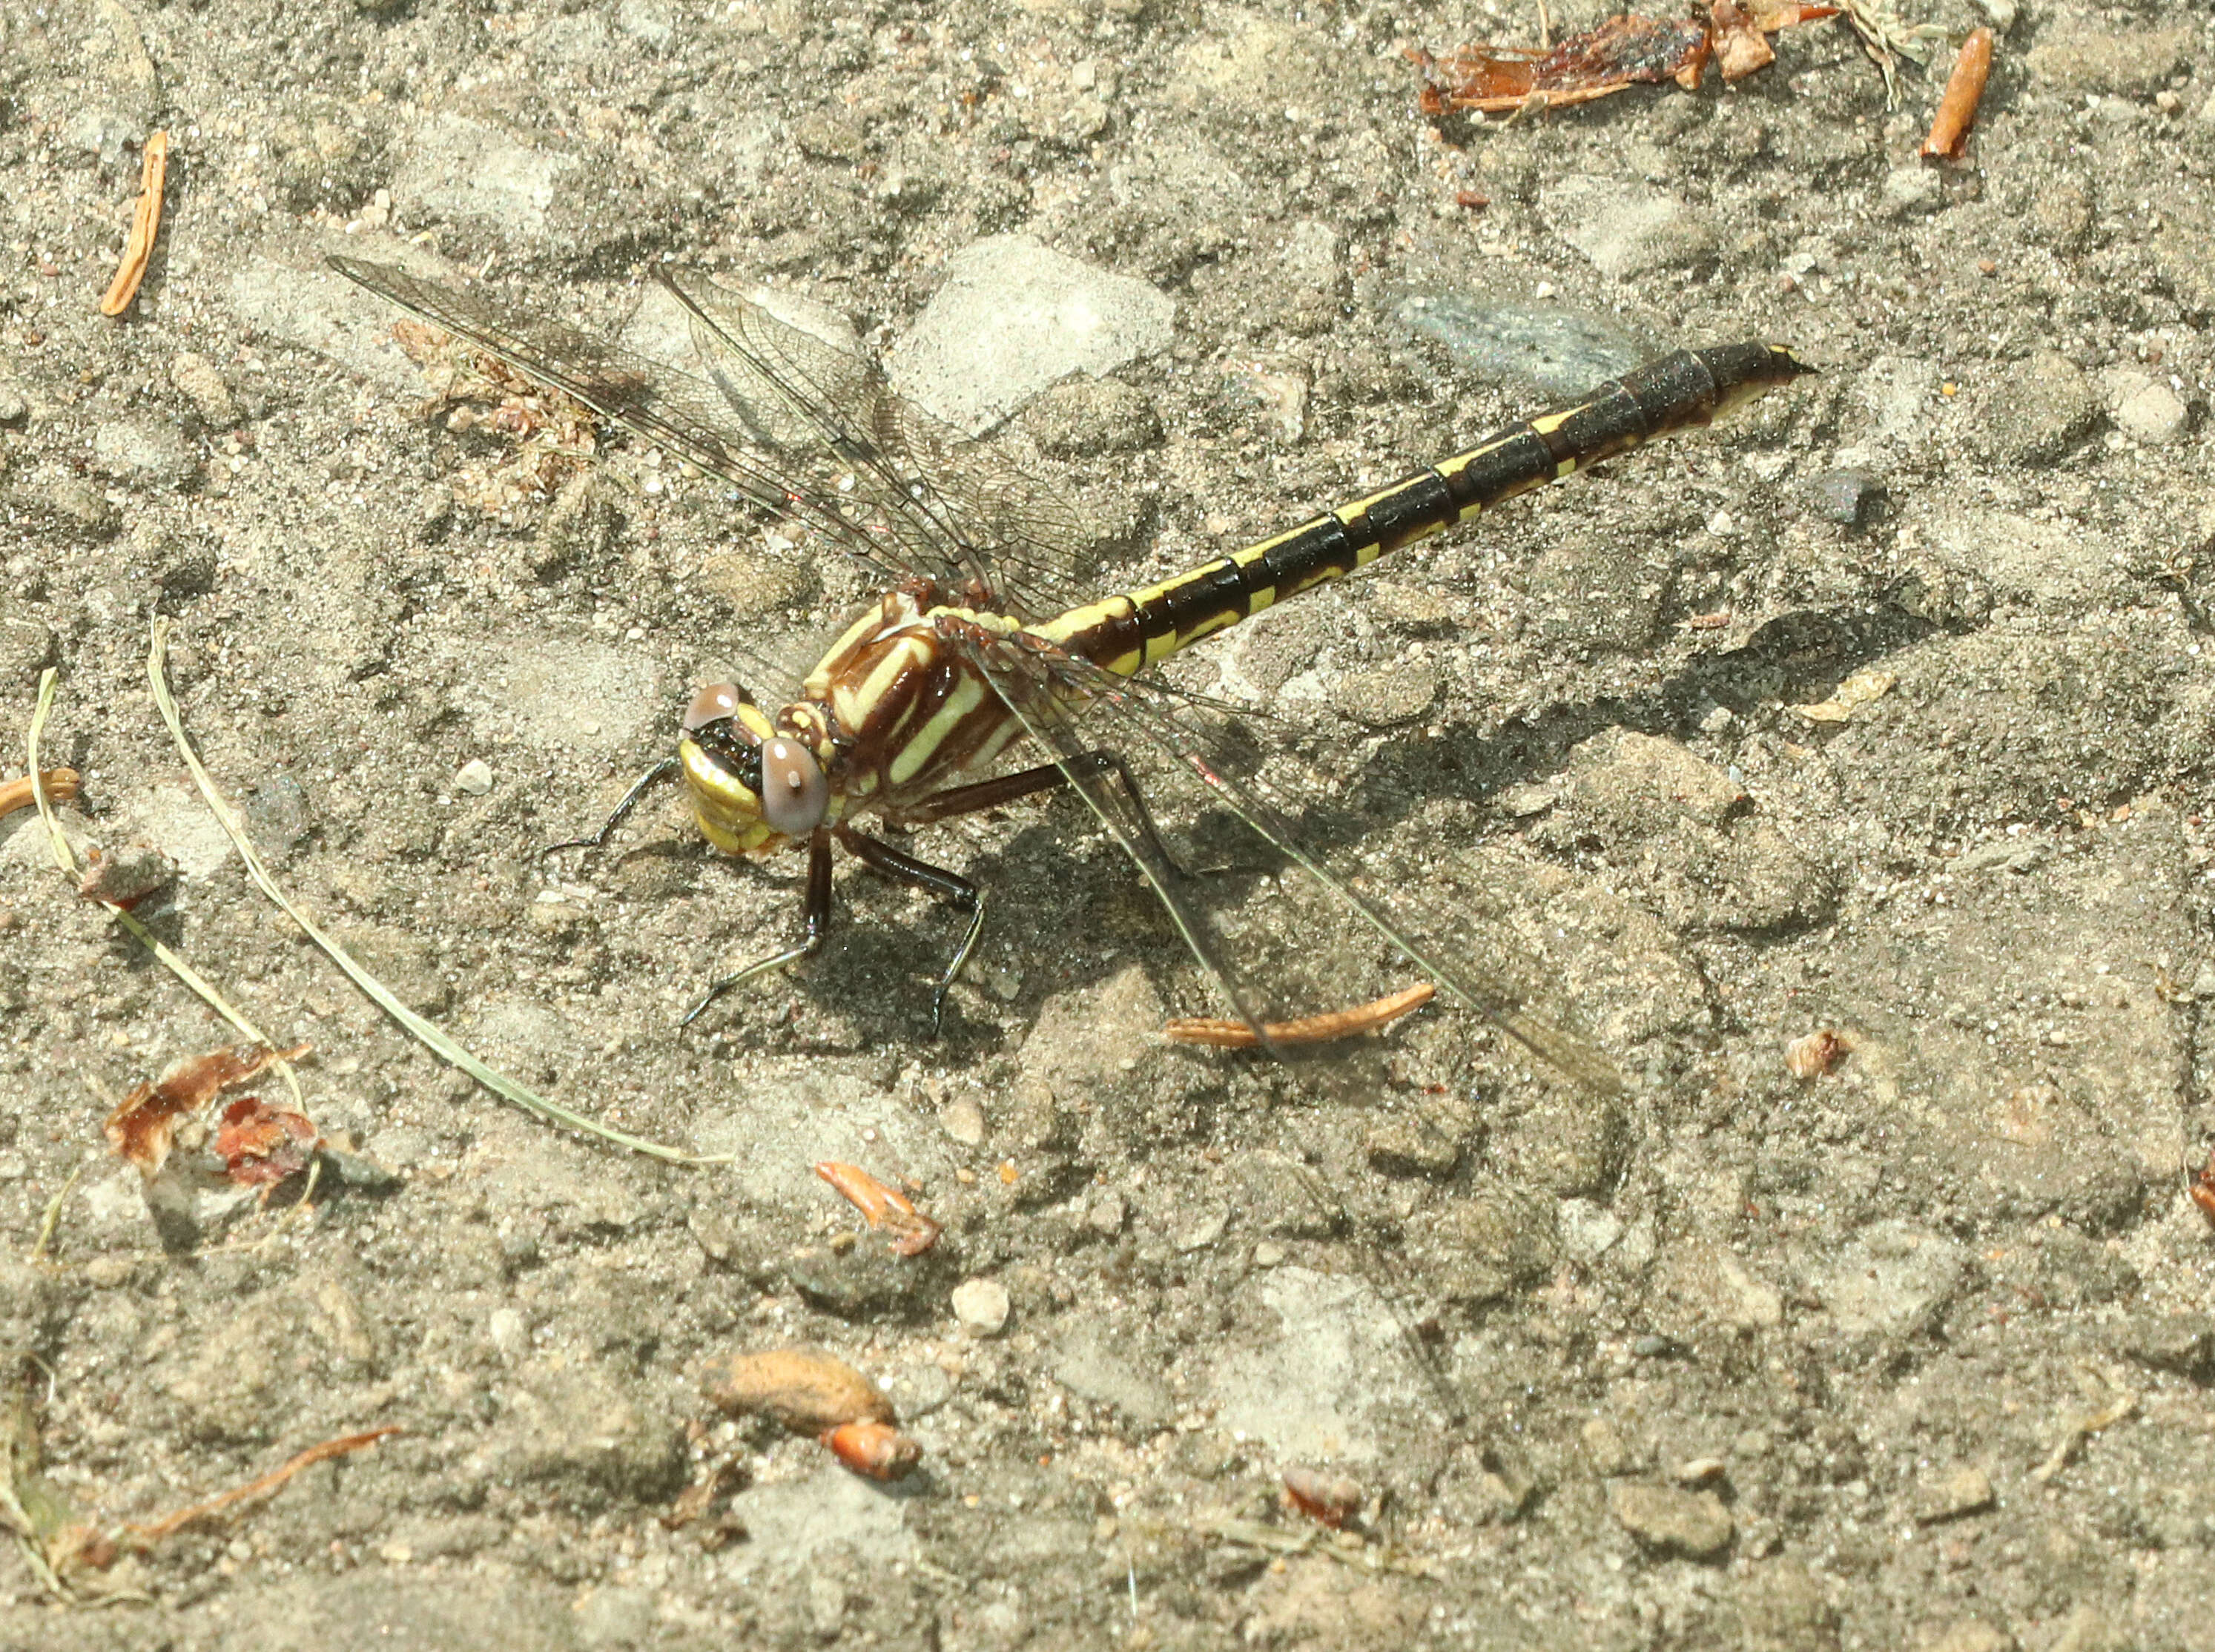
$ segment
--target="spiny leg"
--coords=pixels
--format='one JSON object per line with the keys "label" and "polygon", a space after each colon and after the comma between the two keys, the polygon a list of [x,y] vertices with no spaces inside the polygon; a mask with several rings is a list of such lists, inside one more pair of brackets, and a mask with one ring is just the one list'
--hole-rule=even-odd
{"label": "spiny leg", "polygon": [[978,944],[985,922],[985,900],[982,890],[974,882],[953,872],[930,865],[890,845],[843,826],[836,829],[841,843],[871,868],[888,876],[923,887],[969,915],[971,920],[954,955],[934,991],[932,1004],[932,1036],[939,1036],[947,997]]}
{"label": "spiny leg", "polygon": [[538,852],[542,857],[562,850],[599,847],[631,811],[646,791],[656,783],[678,772],[680,759],[673,756],[662,759],[635,781],[596,832],[587,836],[547,845]]}
{"label": "spiny leg", "polygon": [[679,1026],[688,1026],[722,995],[756,977],[786,967],[819,951],[827,930],[831,906],[831,833],[819,829],[810,837],[808,875],[805,901],[805,933],[803,942],[715,982],[683,1017]]}

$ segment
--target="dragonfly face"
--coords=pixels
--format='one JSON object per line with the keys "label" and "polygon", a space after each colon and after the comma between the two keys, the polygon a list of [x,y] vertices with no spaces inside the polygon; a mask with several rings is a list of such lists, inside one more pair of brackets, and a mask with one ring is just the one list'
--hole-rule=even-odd
{"label": "dragonfly face", "polygon": [[820,757],[798,728],[781,729],[778,722],[797,722],[790,714],[773,722],[736,684],[726,682],[703,688],[684,713],[678,756],[699,826],[715,846],[732,854],[766,854],[812,834],[831,814],[831,792]]}

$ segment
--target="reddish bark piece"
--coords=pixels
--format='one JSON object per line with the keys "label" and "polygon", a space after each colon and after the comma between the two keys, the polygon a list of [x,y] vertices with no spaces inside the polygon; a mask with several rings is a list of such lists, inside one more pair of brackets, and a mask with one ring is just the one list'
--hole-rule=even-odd
{"label": "reddish bark piece", "polygon": [[151,1177],[168,1157],[178,1126],[209,1103],[218,1094],[250,1080],[275,1060],[298,1060],[311,1047],[304,1042],[289,1050],[274,1050],[267,1046],[247,1044],[226,1047],[175,1063],[158,1080],[135,1087],[107,1120],[104,1131],[116,1151]]}
{"label": "reddish bark piece", "polygon": [[224,1162],[227,1176],[236,1183],[248,1186],[272,1185],[307,1169],[321,1136],[313,1123],[297,1108],[267,1103],[256,1096],[235,1098],[226,1106],[215,1137],[215,1151]]}
{"label": "reddish bark piece", "polygon": [[1707,28],[1697,20],[1660,20],[1627,15],[1613,17],[1544,52],[1486,46],[1463,47],[1435,61],[1426,53],[1412,54],[1427,74],[1420,101],[1425,114],[1436,115],[1453,108],[1509,113],[1535,101],[1547,107],[1591,101],[1637,84],[1674,81],[1686,90],[1696,89],[1711,48]]}

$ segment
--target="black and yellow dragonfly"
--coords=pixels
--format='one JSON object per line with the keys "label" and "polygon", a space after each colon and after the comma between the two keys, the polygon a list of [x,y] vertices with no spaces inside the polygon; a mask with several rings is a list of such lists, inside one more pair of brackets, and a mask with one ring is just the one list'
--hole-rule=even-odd
{"label": "black and yellow dragonfly", "polygon": [[[1219,756],[1214,720],[1148,669],[1202,639],[1429,535],[1658,436],[1700,425],[1808,370],[1782,346],[1746,342],[1672,353],[1596,390],[1574,406],[1516,424],[1388,487],[1172,579],[1102,598],[1087,598],[1071,572],[1080,523],[1055,494],[894,394],[870,361],[779,321],[759,304],[697,275],[656,274],[685,312],[697,366],[688,372],[560,322],[388,265],[333,257],[342,275],[713,475],[855,558],[887,587],[781,706],[758,703],[734,682],[703,688],[683,714],[677,752],[636,785],[592,842],[601,841],[653,779],[680,772],[702,832],[719,851],[750,857],[801,847],[808,857],[803,939],[718,984],[715,992],[817,952],[830,921],[833,847],[951,901],[970,921],[934,998],[934,1017],[981,933],[985,903],[977,885],[859,829],[865,816],[902,828],[947,820],[1065,785],[1081,795],[1143,875],[1238,1018],[1261,1034],[1267,990],[1232,963],[1223,914],[1170,851],[1142,793],[1133,762],[1232,814],[1326,891],[1342,915],[1555,1067],[1597,1088],[1617,1086],[1612,1066],[1580,1041],[1527,1011],[1501,963],[1480,964],[1449,918],[1364,888],[1305,841],[1300,800]],[[997,773],[1028,743],[1048,760]]]}

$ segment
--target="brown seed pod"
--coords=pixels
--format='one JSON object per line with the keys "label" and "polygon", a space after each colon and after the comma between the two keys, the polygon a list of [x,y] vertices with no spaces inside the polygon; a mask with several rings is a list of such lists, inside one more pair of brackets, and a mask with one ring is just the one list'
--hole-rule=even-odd
{"label": "brown seed pod", "polygon": [[922,1454],[920,1445],[887,1422],[853,1422],[822,1433],[821,1440],[849,1470],[873,1479],[888,1482],[904,1479],[918,1465]]}
{"label": "brown seed pod", "polygon": [[1363,1487],[1350,1477],[1329,1471],[1296,1466],[1285,1470],[1283,1477],[1285,1503],[1329,1528],[1338,1529],[1359,1511],[1366,1498]]}
{"label": "brown seed pod", "polygon": [[890,1401],[865,1374],[823,1350],[803,1346],[730,1356],[710,1361],[703,1379],[706,1393],[716,1405],[734,1415],[766,1415],[797,1433],[819,1435],[851,1423],[896,1424],[897,1417]]}

